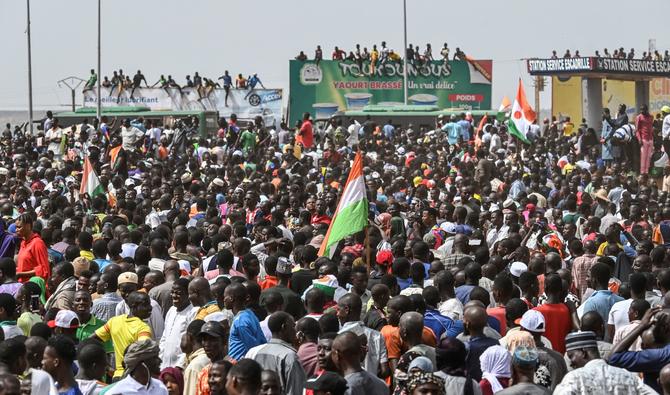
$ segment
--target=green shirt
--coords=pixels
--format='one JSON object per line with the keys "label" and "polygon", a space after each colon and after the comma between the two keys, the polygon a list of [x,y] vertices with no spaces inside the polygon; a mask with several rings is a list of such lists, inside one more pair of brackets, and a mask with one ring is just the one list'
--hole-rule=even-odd
{"label": "green shirt", "polygon": [[253,150],[255,146],[257,137],[255,133],[246,130],[242,132],[240,139],[242,146],[243,150],[247,152],[249,152]]}
{"label": "green shirt", "polygon": [[[76,338],[80,341],[87,339],[99,328],[103,326],[106,322],[97,318],[93,314],[88,322],[78,327],[76,333]],[[110,353],[114,351],[113,346],[111,341],[107,341],[103,343],[106,352]]]}

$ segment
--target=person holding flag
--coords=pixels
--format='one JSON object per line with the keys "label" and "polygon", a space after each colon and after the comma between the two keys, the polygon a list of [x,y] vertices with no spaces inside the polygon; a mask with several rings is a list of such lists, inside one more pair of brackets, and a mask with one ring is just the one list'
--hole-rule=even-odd
{"label": "person holding flag", "polygon": [[319,251],[319,256],[326,256],[332,259],[337,249],[337,244],[346,237],[359,232],[367,226],[368,220],[368,202],[363,171],[363,158],[360,152],[357,152],[341,197],[331,223]]}

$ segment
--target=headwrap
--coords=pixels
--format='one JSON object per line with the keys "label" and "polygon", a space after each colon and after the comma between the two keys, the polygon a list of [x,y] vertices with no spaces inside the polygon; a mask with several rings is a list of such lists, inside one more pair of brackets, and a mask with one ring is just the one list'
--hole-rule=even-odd
{"label": "headwrap", "polygon": [[444,385],[445,383],[443,379],[433,374],[433,373],[418,372],[410,374],[407,386],[407,388],[410,393],[415,389],[420,386],[426,384],[434,384],[438,386],[439,390],[438,394],[444,394]]}
{"label": "headwrap", "polygon": [[173,367],[168,367],[163,369],[160,373],[159,377],[161,381],[165,382],[165,377],[169,375],[173,377],[178,387],[178,394],[181,395],[183,394],[184,386],[184,380],[183,375],[180,369]]}
{"label": "headwrap", "polygon": [[132,371],[141,363],[159,355],[159,349],[158,345],[154,340],[146,339],[131,344],[129,345],[123,358],[126,369],[126,374]]}
{"label": "headwrap", "polygon": [[428,373],[432,373],[434,370],[433,364],[429,358],[422,356],[412,360],[407,371],[412,372],[413,369],[418,369],[423,372]]}
{"label": "headwrap", "polygon": [[493,393],[495,393],[504,389],[498,380],[498,377],[505,378],[511,378],[511,354],[504,348],[498,345],[487,348],[480,357],[480,365],[482,373],[482,378],[487,379],[491,385]]}
{"label": "headwrap", "polygon": [[46,304],[46,299],[47,301],[46,294],[46,287],[45,280],[40,277],[36,276],[29,278],[29,281],[34,283],[38,285],[41,291],[40,292],[40,300],[42,304]]}
{"label": "headwrap", "polygon": [[516,348],[521,346],[529,348],[535,348],[535,342],[533,336],[529,332],[520,330],[515,331],[511,332],[510,331],[506,337],[506,347],[509,352],[513,354]]}

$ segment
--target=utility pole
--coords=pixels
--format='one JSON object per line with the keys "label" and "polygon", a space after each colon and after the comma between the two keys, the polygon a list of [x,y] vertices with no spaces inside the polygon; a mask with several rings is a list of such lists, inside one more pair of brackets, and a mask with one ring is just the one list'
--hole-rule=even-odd
{"label": "utility pole", "polygon": [[32,88],[32,70],[31,47],[31,31],[30,8],[30,0],[26,0],[27,8],[27,38],[28,60],[28,83],[29,117],[29,130],[33,136],[33,111]]}
{"label": "utility pole", "polygon": [[76,90],[81,84],[84,80],[78,77],[70,76],[58,81],[58,85],[60,88],[63,84],[71,90],[71,102],[72,112],[76,111],[75,98]]}
{"label": "utility pole", "polygon": [[535,111],[538,115],[539,117],[540,111],[540,92],[544,91],[545,83],[545,79],[541,76],[536,76],[535,79],[534,83],[535,103]]}
{"label": "utility pole", "polygon": [[407,13],[406,0],[403,0],[403,8],[404,30],[404,73],[403,77],[404,93],[404,104],[407,105],[408,93],[408,81],[407,75],[408,77],[407,54]]}
{"label": "utility pole", "polygon": [[96,95],[97,99],[96,116],[99,122],[101,122],[101,81],[102,77],[101,72],[101,0],[98,0],[98,16],[98,30],[97,53],[97,84]]}

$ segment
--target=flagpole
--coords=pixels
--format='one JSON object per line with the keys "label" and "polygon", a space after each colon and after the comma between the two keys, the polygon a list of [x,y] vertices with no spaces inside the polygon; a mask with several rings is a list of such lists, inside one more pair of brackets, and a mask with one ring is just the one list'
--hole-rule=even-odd
{"label": "flagpole", "polygon": [[371,252],[370,243],[369,232],[370,228],[369,225],[364,228],[365,234],[365,241],[366,259],[367,271],[369,275],[371,272]]}

